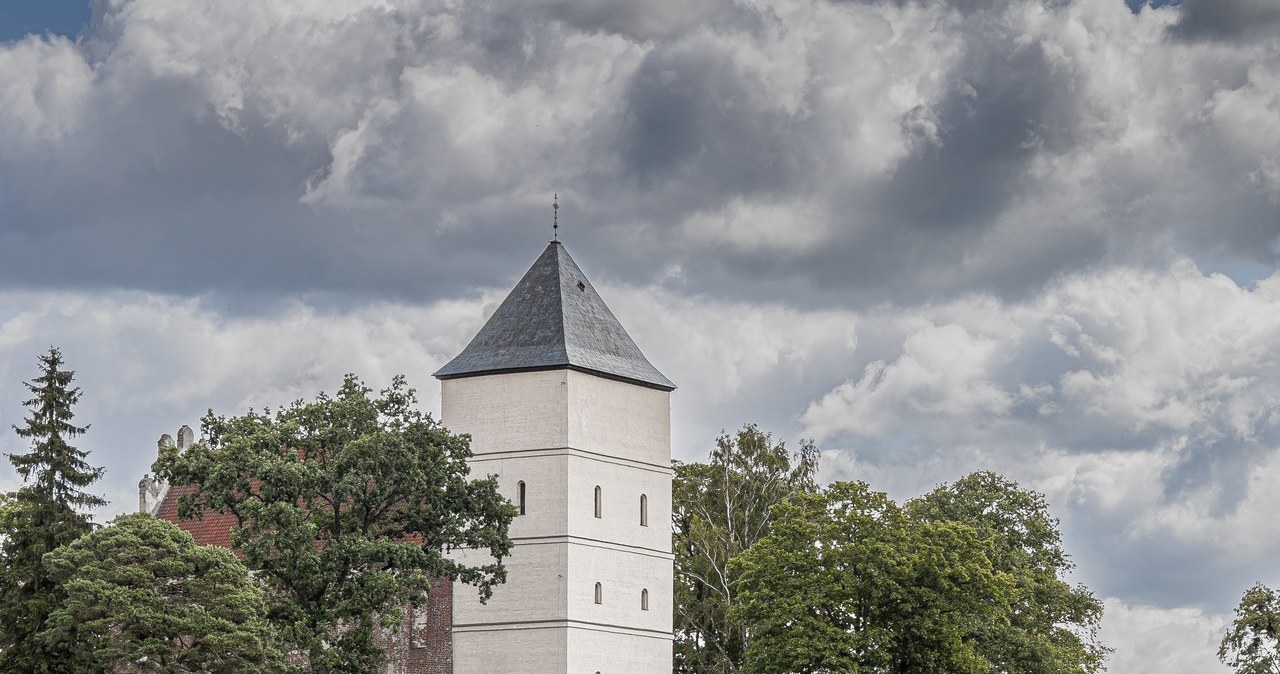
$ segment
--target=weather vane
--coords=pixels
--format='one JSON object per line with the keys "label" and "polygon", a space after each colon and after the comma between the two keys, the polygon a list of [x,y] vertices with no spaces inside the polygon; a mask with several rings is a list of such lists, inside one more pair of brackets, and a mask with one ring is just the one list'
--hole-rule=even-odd
{"label": "weather vane", "polygon": [[558,241],[558,193],[553,193],[553,241]]}

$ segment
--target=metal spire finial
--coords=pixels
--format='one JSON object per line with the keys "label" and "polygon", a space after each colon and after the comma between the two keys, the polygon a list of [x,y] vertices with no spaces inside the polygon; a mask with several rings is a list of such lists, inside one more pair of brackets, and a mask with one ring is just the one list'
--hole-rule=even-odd
{"label": "metal spire finial", "polygon": [[553,193],[553,241],[558,241],[558,193]]}

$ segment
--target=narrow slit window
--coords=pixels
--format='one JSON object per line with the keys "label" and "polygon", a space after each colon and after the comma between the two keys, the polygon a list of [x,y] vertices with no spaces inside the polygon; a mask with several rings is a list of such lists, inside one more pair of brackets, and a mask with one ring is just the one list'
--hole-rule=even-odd
{"label": "narrow slit window", "polygon": [[641,610],[645,611],[649,611],[649,595],[647,589],[642,589],[641,596]]}
{"label": "narrow slit window", "polygon": [[523,481],[519,481],[517,488],[517,506],[519,515],[526,515],[526,483]]}
{"label": "narrow slit window", "polygon": [[597,582],[594,587],[594,604],[602,604],[602,587],[601,583]]}
{"label": "narrow slit window", "polygon": [[640,525],[648,527],[647,499],[647,495],[643,494],[640,497]]}
{"label": "narrow slit window", "polygon": [[601,487],[597,485],[594,490],[594,518],[602,518],[602,492]]}

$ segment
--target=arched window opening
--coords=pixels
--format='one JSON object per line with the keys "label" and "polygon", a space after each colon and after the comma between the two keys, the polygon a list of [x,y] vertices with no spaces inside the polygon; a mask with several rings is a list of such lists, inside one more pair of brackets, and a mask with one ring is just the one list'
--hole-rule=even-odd
{"label": "arched window opening", "polygon": [[594,490],[594,518],[602,518],[602,494],[601,487],[597,485]]}
{"label": "arched window opening", "polygon": [[643,494],[640,497],[640,525],[648,527],[647,504],[647,495]]}
{"label": "arched window opening", "polygon": [[517,491],[517,499],[518,515],[526,515],[526,485],[524,481],[519,481]]}
{"label": "arched window opening", "polygon": [[602,604],[602,587],[601,583],[597,582],[594,587],[594,604]]}
{"label": "arched window opening", "polygon": [[641,596],[641,610],[645,611],[649,611],[649,595],[647,589],[642,589]]}

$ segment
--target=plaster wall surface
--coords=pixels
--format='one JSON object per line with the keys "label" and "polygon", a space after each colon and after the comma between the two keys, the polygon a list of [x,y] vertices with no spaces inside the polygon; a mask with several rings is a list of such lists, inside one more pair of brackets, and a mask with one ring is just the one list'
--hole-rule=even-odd
{"label": "plaster wall surface", "polygon": [[[651,636],[670,636],[672,628],[672,564],[668,556],[637,554],[630,550],[583,544],[568,545],[568,618],[576,623],[651,632]],[[641,596],[643,590],[648,590],[649,600],[648,610],[642,609]],[[595,604],[595,583],[601,584],[601,603]]]}
{"label": "plaster wall surface", "polygon": [[454,674],[499,674],[523,672],[543,674],[567,671],[567,628],[561,625],[509,629],[499,633],[470,631],[456,626],[453,631],[454,653]]}
{"label": "plaster wall surface", "polygon": [[458,629],[454,631],[454,673],[460,674],[473,672],[487,674],[523,672],[542,674],[557,672],[577,674],[664,674],[672,670],[671,638],[580,626],[553,625],[526,629],[510,629],[500,634],[501,649],[493,647],[495,635]]}
{"label": "plaster wall surface", "polygon": [[[516,671],[636,674],[671,670],[672,568],[669,521],[671,494],[669,393],[569,370],[555,370],[464,377],[442,381],[442,420],[450,431],[472,435],[472,476],[497,475],[501,493],[518,503],[518,484],[525,482],[526,515],[516,517],[510,533],[516,545],[507,561],[508,579],[484,606],[477,601],[474,587],[454,585],[454,665],[456,674]],[[468,564],[489,561],[484,553],[463,551],[454,555]],[[600,486],[600,517],[595,517],[595,487]],[[602,603],[594,603],[596,582],[602,585]],[[641,523],[641,495],[647,504],[646,525]],[[641,594],[648,590],[648,610],[642,609]]]}
{"label": "plaster wall surface", "polygon": [[471,448],[474,455],[552,448],[568,447],[568,370],[499,374],[442,380],[442,421],[452,433],[469,433],[472,438]]}
{"label": "plaster wall surface", "polygon": [[484,455],[475,457],[469,462],[473,478],[492,474],[497,475],[500,493],[514,504],[519,504],[519,482],[525,483],[525,514],[514,518],[509,534],[518,543],[524,539],[567,534],[567,517],[566,496],[569,492],[568,477],[568,463],[570,459],[563,451],[553,452]]}
{"label": "plaster wall surface", "polygon": [[670,467],[670,392],[640,386],[574,371],[565,371],[567,386],[567,447],[646,463],[663,468]]}
{"label": "plaster wall surface", "polygon": [[670,637],[659,638],[587,629],[572,629],[568,631],[567,658],[567,667],[564,671],[574,674],[621,674],[664,674],[673,670],[672,644]]}
{"label": "plaster wall surface", "polygon": [[670,460],[670,393],[570,370],[553,370],[479,376],[442,380],[442,419],[450,431],[472,435],[472,452],[477,455],[492,453],[568,447],[668,468]]}
{"label": "plaster wall surface", "polygon": [[[455,629],[465,627],[501,629],[514,623],[566,618],[567,614],[568,582],[568,547],[555,541],[548,541],[543,543],[518,545],[511,556],[504,561],[508,575],[506,582],[494,588],[492,597],[484,604],[480,603],[476,588],[459,582],[453,584],[453,622]],[[489,563],[493,560],[480,551],[464,551],[451,555],[460,562],[470,564]]]}
{"label": "plaster wall surface", "polygon": [[[671,538],[671,471],[610,460],[602,457],[574,454],[567,458],[567,475],[568,529],[575,537],[596,541],[605,541],[640,548],[647,552],[669,553]],[[595,489],[600,486],[601,502],[600,517],[595,517]],[[646,497],[647,525],[641,525],[641,495]]]}

